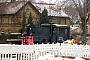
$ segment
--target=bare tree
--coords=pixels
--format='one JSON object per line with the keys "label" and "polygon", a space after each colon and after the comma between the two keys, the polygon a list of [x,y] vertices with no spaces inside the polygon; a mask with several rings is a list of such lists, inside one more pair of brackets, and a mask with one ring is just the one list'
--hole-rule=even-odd
{"label": "bare tree", "polygon": [[[73,19],[73,17],[78,16],[80,17],[80,21],[83,22],[81,24],[82,34],[84,37],[83,43],[87,42],[86,41],[86,26],[88,21],[90,17],[90,0],[66,0],[67,1],[69,1],[69,3],[64,5],[66,6],[65,9],[66,10],[68,15],[72,17],[72,21]],[[71,1],[74,3],[72,5]],[[67,7],[67,8],[66,9],[66,7]]]}
{"label": "bare tree", "polygon": [[[78,17],[79,16],[82,23],[82,24],[81,24],[82,30],[83,31],[82,34],[85,34],[85,27],[84,27],[87,24],[87,21],[89,20],[89,17],[90,17],[90,10],[88,9],[90,7],[90,0],[77,0],[77,3],[76,0],[68,0],[69,2],[68,4],[65,5],[65,9],[64,10],[66,10],[66,12],[69,16],[72,16],[72,20],[73,20],[73,17],[77,16]],[[72,4],[71,1],[74,3]],[[87,13],[85,14],[85,13]],[[67,0],[66,0],[67,1]],[[85,22],[86,22],[86,23]]]}

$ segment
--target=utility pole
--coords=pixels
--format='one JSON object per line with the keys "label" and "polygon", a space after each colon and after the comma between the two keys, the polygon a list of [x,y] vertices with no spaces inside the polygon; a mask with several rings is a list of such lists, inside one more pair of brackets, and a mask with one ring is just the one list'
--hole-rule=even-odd
{"label": "utility pole", "polygon": [[84,33],[85,31],[84,38],[84,45],[86,45],[86,36],[87,34],[86,29],[86,25],[87,21],[86,23],[87,18],[86,20],[87,14],[87,5],[88,1],[86,0],[84,0],[84,19],[85,21],[84,30],[85,28]]}

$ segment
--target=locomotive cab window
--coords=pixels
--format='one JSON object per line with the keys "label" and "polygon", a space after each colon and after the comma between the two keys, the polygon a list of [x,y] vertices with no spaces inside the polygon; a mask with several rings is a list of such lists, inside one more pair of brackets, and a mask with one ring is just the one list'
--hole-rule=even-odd
{"label": "locomotive cab window", "polygon": [[53,29],[53,34],[57,33],[56,32],[56,28]]}
{"label": "locomotive cab window", "polygon": [[69,30],[69,26],[65,25],[53,24],[57,27],[54,28],[55,33],[57,31],[58,34],[66,34]]}
{"label": "locomotive cab window", "polygon": [[58,34],[66,34],[67,33],[67,29],[65,28],[58,28]]}

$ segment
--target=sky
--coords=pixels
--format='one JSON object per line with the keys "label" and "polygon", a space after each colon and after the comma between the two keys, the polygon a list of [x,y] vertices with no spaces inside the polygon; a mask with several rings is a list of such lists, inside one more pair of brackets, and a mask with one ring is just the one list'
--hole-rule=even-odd
{"label": "sky", "polygon": [[57,0],[41,0],[46,2],[48,3],[51,2],[55,2]]}
{"label": "sky", "polygon": [[[41,0],[41,1],[45,1],[47,3],[56,3],[58,1],[56,0]],[[58,0],[60,1],[62,0]],[[39,1],[40,1],[40,0],[39,0]]]}
{"label": "sky", "polygon": [[[67,1],[65,0],[37,0],[40,1],[45,1],[47,3],[56,3],[57,1],[62,2],[63,1]],[[79,1],[81,1],[81,3],[85,0],[74,0],[78,2]]]}

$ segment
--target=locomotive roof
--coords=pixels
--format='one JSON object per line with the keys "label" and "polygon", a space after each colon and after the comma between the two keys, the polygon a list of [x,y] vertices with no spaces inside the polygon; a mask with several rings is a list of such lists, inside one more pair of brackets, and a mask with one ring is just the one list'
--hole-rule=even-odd
{"label": "locomotive roof", "polygon": [[54,26],[59,27],[66,27],[70,28],[70,26],[63,24],[53,24]]}
{"label": "locomotive roof", "polygon": [[63,25],[59,24],[54,24],[52,25],[59,26],[67,26],[69,25],[65,25],[61,24]]}
{"label": "locomotive roof", "polygon": [[[62,28],[70,28],[70,26],[63,24],[52,24],[54,26]],[[41,24],[41,26],[50,26],[51,24]]]}

